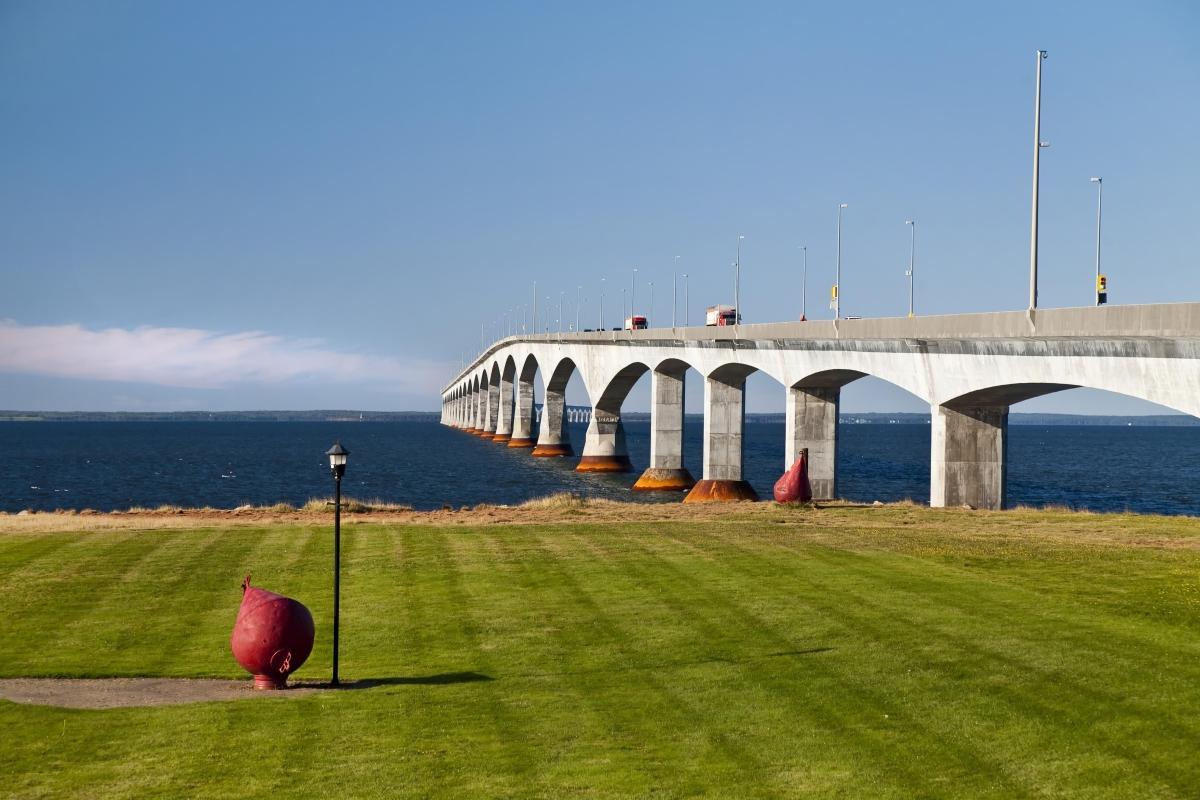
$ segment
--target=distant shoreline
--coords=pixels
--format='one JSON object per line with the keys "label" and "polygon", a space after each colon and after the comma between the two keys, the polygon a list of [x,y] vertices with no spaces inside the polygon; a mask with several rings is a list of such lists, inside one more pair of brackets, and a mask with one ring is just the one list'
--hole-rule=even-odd
{"label": "distant shoreline", "polygon": [[[300,411],[230,411],[218,412],[196,411],[171,412],[73,412],[0,410],[0,422],[333,422],[346,423],[369,422],[436,422],[441,418],[438,412],[412,411],[310,410]],[[1068,426],[1168,427],[1188,427],[1200,425],[1200,419],[1182,414],[1136,415],[1095,415],[1048,413],[1011,413],[1008,421],[1014,425]],[[930,424],[930,414],[905,412],[863,412],[840,414],[840,424]],[[783,413],[746,413],[746,424],[765,423],[784,423]],[[632,412],[622,416],[629,421],[649,421],[649,414],[645,412]],[[688,414],[687,418],[694,420],[703,419],[701,414]]]}

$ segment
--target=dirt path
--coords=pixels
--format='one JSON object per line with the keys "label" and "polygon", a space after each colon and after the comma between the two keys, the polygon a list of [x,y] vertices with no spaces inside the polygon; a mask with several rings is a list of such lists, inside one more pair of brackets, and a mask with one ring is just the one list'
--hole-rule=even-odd
{"label": "dirt path", "polygon": [[84,709],[157,706],[256,698],[293,698],[305,696],[328,689],[322,686],[300,684],[281,691],[256,691],[252,679],[234,680],[160,678],[63,679],[57,678],[14,678],[0,680],[0,698],[17,703]]}

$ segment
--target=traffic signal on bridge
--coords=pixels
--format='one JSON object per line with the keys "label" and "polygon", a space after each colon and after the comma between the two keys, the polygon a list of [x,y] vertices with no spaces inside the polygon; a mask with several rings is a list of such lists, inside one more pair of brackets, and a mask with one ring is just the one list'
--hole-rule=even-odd
{"label": "traffic signal on bridge", "polygon": [[1107,303],[1107,279],[1105,275],[1098,275],[1096,281],[1097,305],[1103,305]]}

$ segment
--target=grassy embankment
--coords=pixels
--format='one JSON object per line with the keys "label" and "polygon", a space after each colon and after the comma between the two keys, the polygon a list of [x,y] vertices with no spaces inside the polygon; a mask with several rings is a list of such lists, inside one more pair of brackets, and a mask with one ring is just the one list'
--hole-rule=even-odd
{"label": "grassy embankment", "polygon": [[[763,504],[701,511],[679,507],[588,507],[423,515],[347,523],[344,530],[342,675],[372,686],[281,701],[262,698],[181,706],[84,711],[0,703],[0,794],[23,797],[612,796],[998,797],[1191,797],[1200,782],[1200,520],[1042,512],[973,513],[908,507],[780,509]],[[318,617],[318,647],[297,678],[319,681],[329,671],[330,539],[327,517],[308,515],[232,525],[200,519],[195,528],[165,526],[168,520],[37,516],[0,518],[0,676],[240,676],[227,645],[245,571],[256,583],[303,599]]]}

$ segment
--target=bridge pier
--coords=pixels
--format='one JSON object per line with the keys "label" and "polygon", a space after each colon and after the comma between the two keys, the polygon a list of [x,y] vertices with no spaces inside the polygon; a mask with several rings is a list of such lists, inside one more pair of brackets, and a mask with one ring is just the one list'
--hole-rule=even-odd
{"label": "bridge pier", "polygon": [[496,427],[493,441],[500,443],[510,442],[513,424],[513,376],[502,374],[498,390],[498,397],[499,407]]}
{"label": "bridge pier", "polygon": [[537,443],[532,452],[534,457],[560,457],[573,455],[573,451],[566,433],[565,418],[565,382],[562,388],[554,387],[551,380],[547,385],[542,411]]}
{"label": "bridge pier", "polygon": [[967,505],[973,508],[997,510],[1006,507],[1006,480],[1008,405],[968,405],[960,406],[932,405],[931,410],[931,480],[930,507],[953,507]]}
{"label": "bridge pier", "polygon": [[790,468],[804,448],[808,449],[807,467],[813,499],[831,499],[837,497],[837,466],[836,462],[840,399],[840,387],[795,386],[787,389],[785,421],[786,427],[785,470]]}
{"label": "bridge pier", "polygon": [[697,482],[683,464],[683,429],[685,409],[685,386],[684,379],[687,366],[681,362],[677,365],[663,366],[651,373],[651,399],[650,465],[642,474],[632,488],[636,491],[685,491],[691,489]]}
{"label": "bridge pier", "polygon": [[488,382],[486,394],[486,404],[485,427],[481,435],[485,439],[493,439],[496,433],[499,413],[499,383],[497,375],[497,380]]}
{"label": "bridge pier", "polygon": [[512,423],[511,435],[507,446],[513,448],[533,448],[537,442],[533,432],[534,398],[534,388],[532,376],[518,378],[515,388],[515,405]]}
{"label": "bridge pier", "polygon": [[468,418],[466,432],[473,434],[477,433],[479,429],[479,403],[478,392],[473,389],[468,396]]}
{"label": "bridge pier", "polygon": [[583,453],[576,470],[582,472],[626,472],[631,469],[623,426],[619,413],[614,413],[597,408],[593,410],[588,425]]}
{"label": "bridge pier", "polygon": [[756,492],[742,477],[745,380],[750,371],[739,365],[729,365],[716,371],[705,380],[705,394],[703,478],[695,485],[684,499],[685,503],[718,501],[759,500]]}

